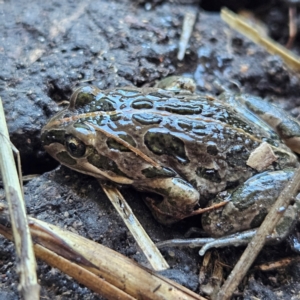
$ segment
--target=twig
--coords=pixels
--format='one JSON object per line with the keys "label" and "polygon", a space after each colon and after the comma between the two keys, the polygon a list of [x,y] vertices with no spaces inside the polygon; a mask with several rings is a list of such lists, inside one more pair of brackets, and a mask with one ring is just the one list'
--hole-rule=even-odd
{"label": "twig", "polygon": [[128,228],[141,249],[147,258],[151,265],[155,271],[159,271],[164,270],[169,268],[169,266],[162,255],[145,231],[142,226],[136,218],[133,213],[130,207],[118,189],[104,185],[100,183],[104,191]]}
{"label": "twig", "polygon": [[266,36],[262,36],[258,30],[254,26],[247,23],[247,19],[238,15],[227,9],[223,8],[221,11],[221,18],[230,26],[240,33],[244,35],[255,43],[264,47],[269,53],[279,55],[283,60],[287,66],[296,71],[300,71],[300,58],[296,55],[283,46],[277,43],[270,38]]}
{"label": "twig", "polygon": [[286,48],[291,49],[294,44],[295,39],[297,35],[297,9],[296,5],[290,4],[289,7],[289,37],[288,41],[286,45]]}
{"label": "twig", "polygon": [[257,256],[260,251],[264,245],[266,238],[271,234],[282,215],[284,211],[282,208],[286,208],[289,204],[293,196],[294,196],[300,185],[300,168],[296,170],[296,171],[293,177],[280,194],[278,198],[271,208],[268,214],[252,240],[248,245],[246,249],[238,262],[235,266],[231,273],[222,287],[217,297],[218,300],[230,299],[233,293],[245,275]]}
{"label": "twig", "polygon": [[265,264],[258,265],[254,268],[265,272],[270,271],[281,268],[285,268],[292,264],[297,264],[300,262],[300,258],[298,255],[297,257],[293,257],[283,258],[277,261],[273,261]]}
{"label": "twig", "polygon": [[17,271],[20,273],[20,281],[19,288],[24,299],[27,300],[35,300],[39,299],[39,292],[40,288],[37,282],[36,269],[36,264],[30,232],[28,227],[25,207],[22,193],[14,159],[9,138],[8,130],[6,125],[4,112],[1,99],[0,97],[0,167],[6,194],[6,198],[8,202],[14,240],[18,261]]}
{"label": "twig", "polygon": [[229,202],[227,201],[222,201],[222,202],[214,204],[208,207],[204,208],[200,208],[194,211],[189,215],[192,216],[193,216],[205,213],[206,212],[212,211],[224,206]]}
{"label": "twig", "polygon": [[192,32],[196,19],[198,11],[194,12],[195,11],[190,11],[185,13],[182,29],[182,31],[179,43],[179,50],[177,55],[177,59],[179,60],[183,60],[188,44],[189,40],[191,36]]}

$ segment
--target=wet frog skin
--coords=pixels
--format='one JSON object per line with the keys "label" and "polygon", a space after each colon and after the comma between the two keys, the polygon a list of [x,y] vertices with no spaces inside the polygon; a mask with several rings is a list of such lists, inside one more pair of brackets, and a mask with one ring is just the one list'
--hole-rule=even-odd
{"label": "wet frog skin", "polygon": [[[174,89],[124,87],[104,91],[90,85],[76,90],[71,97],[69,107],[55,115],[42,130],[41,140],[46,150],[61,163],[75,170],[95,177],[104,181],[111,181],[117,184],[130,185],[141,191],[151,192],[145,200],[156,219],[163,224],[170,224],[192,215],[197,207],[205,207],[211,198],[218,202],[220,197],[215,197],[230,189],[234,193],[228,193],[226,197],[237,199],[245,192],[246,197],[242,205],[235,199],[223,209],[206,215],[203,222],[205,230],[216,236],[228,234],[259,225],[271,205],[284,185],[293,176],[293,170],[298,164],[296,155],[282,143],[275,132],[264,122],[258,119],[256,115],[248,112],[252,97],[244,99],[243,109],[232,106],[237,97],[222,95],[226,102],[203,95],[194,94],[186,90]],[[260,169],[249,165],[249,157],[259,149],[266,144],[274,158]],[[274,122],[274,112],[272,121],[282,139],[297,141],[299,132],[287,133],[286,126],[280,127],[284,120],[280,114],[280,122]],[[257,115],[265,115],[264,107],[255,107]],[[295,124],[300,128],[296,120],[289,118],[289,123]],[[235,220],[238,213],[241,218]],[[267,186],[262,190],[261,185]],[[261,209],[262,203],[266,208]]]}

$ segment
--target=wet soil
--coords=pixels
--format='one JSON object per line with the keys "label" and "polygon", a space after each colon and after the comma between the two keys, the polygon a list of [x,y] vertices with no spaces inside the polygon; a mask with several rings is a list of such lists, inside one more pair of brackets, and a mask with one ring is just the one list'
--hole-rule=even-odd
{"label": "wet soil", "polygon": [[[18,5],[9,1],[1,3],[0,94],[4,104],[11,140],[21,153],[24,174],[42,174],[25,185],[25,194],[27,209],[30,215],[70,230],[118,251],[144,265],[150,266],[121,220],[101,190],[95,179],[58,166],[42,149],[40,141],[40,129],[54,113],[61,109],[60,102],[68,98],[75,87],[90,83],[103,89],[129,85],[141,86],[153,84],[158,79],[174,74],[186,74],[195,78],[199,92],[218,94],[220,86],[239,92],[248,93],[267,98],[297,116],[300,111],[300,92],[299,75],[286,68],[281,59],[268,53],[228,27],[221,19],[218,12],[201,10],[196,0],[187,5],[178,2],[148,1],[87,1],[80,3],[73,1],[29,1],[19,0]],[[291,266],[263,273],[252,268],[235,297],[241,299],[263,298],[268,299],[289,299],[300,294],[299,272],[300,264],[296,262]],[[38,276],[42,287],[41,294],[45,299],[102,299],[59,271],[39,262]],[[162,274],[199,293],[198,275],[202,260],[197,249],[170,249],[161,251],[172,268]],[[181,222],[171,227],[162,226],[155,221],[144,204],[141,195],[132,189],[124,188],[122,192],[147,232],[155,242],[172,238],[183,238],[185,232],[195,220]],[[261,18],[268,26],[270,35],[283,44],[288,40],[288,9],[285,3],[280,1],[270,1],[271,6],[251,7],[253,15]],[[13,244],[0,237],[0,299],[18,299],[16,266]],[[200,11],[184,60],[179,62],[176,58],[184,13],[191,9]],[[297,257],[286,241],[278,246],[266,247],[257,259],[255,265],[286,257]],[[228,266],[224,270],[225,278],[242,253],[242,249],[229,247],[215,252],[221,262]],[[299,54],[299,37],[292,50]],[[204,8],[211,10],[218,9],[219,1],[212,6]],[[4,200],[4,194],[1,190],[0,198]]]}

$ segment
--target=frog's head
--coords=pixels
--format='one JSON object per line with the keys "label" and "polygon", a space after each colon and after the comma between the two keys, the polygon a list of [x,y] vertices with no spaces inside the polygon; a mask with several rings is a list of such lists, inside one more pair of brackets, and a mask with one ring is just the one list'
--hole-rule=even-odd
{"label": "frog's head", "polygon": [[79,172],[103,179],[108,179],[117,182],[127,184],[129,179],[123,176],[114,163],[109,158],[102,155],[99,145],[104,144],[107,137],[99,132],[99,126],[104,126],[109,118],[107,110],[104,103],[104,109],[96,111],[95,106],[99,107],[99,102],[97,98],[101,92],[96,88],[88,86],[77,89],[71,96],[69,107],[54,115],[50,120],[43,128],[41,132],[41,140],[44,147],[48,153],[62,164]]}

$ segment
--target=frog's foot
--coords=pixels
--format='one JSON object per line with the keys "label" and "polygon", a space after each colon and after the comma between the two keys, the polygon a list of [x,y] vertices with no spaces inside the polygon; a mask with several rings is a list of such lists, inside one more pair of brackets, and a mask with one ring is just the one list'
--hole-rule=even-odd
{"label": "frog's foot", "polygon": [[153,198],[148,197],[147,196],[145,200],[150,209],[151,209],[152,213],[157,220],[161,223],[170,225],[176,222],[189,217],[205,213],[216,209],[224,206],[229,202],[227,201],[223,201],[219,203],[214,204],[211,206],[205,208],[201,208],[194,210],[189,213],[186,211],[182,211],[178,208],[175,213],[174,208],[168,201],[164,201],[164,203],[159,206]]}

